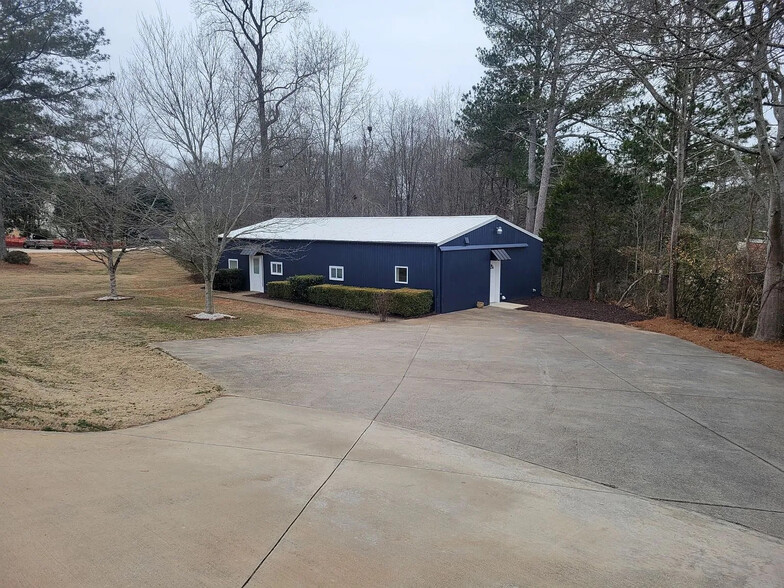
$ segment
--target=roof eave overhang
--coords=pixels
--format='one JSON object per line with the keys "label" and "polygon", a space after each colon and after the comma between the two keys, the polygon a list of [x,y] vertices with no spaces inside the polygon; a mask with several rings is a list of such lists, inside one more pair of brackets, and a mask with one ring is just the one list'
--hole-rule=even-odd
{"label": "roof eave overhang", "polygon": [[544,242],[542,238],[508,221],[496,215],[489,220],[486,220],[467,230],[461,232],[442,241],[436,244],[440,247],[453,240],[465,235],[486,225],[493,222],[500,222],[505,224],[510,227],[522,232],[527,235],[541,242]]}
{"label": "roof eave overhang", "polygon": [[513,243],[511,244],[493,244],[471,245],[445,246],[439,246],[440,251],[455,251],[478,250],[508,249],[523,248],[529,247],[528,243]]}

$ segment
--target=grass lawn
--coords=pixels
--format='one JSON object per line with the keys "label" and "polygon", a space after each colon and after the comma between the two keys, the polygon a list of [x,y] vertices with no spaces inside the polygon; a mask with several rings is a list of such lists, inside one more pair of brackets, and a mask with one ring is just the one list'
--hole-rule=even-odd
{"label": "grass lawn", "polygon": [[209,322],[190,319],[186,315],[203,310],[201,286],[190,283],[187,274],[167,257],[150,251],[129,252],[121,264],[118,279],[119,294],[135,297],[121,302],[96,302],[92,299],[108,293],[108,279],[103,267],[74,253],[31,252],[31,266],[16,266],[0,263],[0,426],[14,428],[79,431],[121,428],[167,418],[199,408],[220,394],[220,388],[210,379],[165,354],[150,347],[150,343],[176,339],[220,337],[309,330],[349,326],[368,322],[352,318],[297,311],[216,298],[217,311],[238,316],[238,320]]}

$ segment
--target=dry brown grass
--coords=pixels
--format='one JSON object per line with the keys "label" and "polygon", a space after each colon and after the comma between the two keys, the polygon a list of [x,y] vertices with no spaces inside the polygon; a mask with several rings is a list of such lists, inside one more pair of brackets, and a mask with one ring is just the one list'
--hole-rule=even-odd
{"label": "dry brown grass", "polygon": [[126,427],[171,417],[199,408],[220,394],[220,388],[210,379],[148,345],[159,341],[298,331],[349,326],[366,322],[351,318],[291,310],[223,299],[215,301],[219,311],[238,316],[239,320],[210,322],[190,320],[187,315],[201,310],[202,294],[200,286],[189,282],[185,272],[165,256],[146,251],[130,253],[120,266],[119,293],[135,297],[123,302],[96,302],[92,299],[107,292],[108,284],[103,268],[72,253],[31,252],[31,266],[14,266],[0,262],[0,427],[63,430],[100,430]]}
{"label": "dry brown grass", "polygon": [[758,363],[773,369],[784,371],[784,343],[758,341],[736,334],[731,334],[715,329],[697,327],[681,320],[674,320],[661,317],[632,323],[631,325],[641,329],[674,336],[716,351],[732,355]]}

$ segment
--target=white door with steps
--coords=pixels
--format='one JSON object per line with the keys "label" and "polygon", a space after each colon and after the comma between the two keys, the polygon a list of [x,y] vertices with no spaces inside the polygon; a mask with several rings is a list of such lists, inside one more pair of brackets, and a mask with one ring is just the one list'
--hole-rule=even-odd
{"label": "white door with steps", "polygon": [[252,255],[249,260],[249,287],[250,291],[264,293],[263,265],[263,255]]}
{"label": "white door with steps", "polygon": [[489,263],[491,264],[490,275],[490,280],[489,303],[491,304],[500,302],[501,272],[501,261],[493,260]]}

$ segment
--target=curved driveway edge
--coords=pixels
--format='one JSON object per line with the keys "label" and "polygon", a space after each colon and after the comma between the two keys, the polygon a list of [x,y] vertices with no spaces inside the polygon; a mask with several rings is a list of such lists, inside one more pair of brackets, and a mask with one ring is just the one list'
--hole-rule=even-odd
{"label": "curved driveway edge", "polygon": [[0,430],[0,504],[6,531],[0,535],[0,566],[5,584],[27,586],[219,586],[384,585],[700,585],[775,584],[784,574],[784,543],[722,521],[624,493],[502,455],[354,416],[239,397],[224,397],[199,411],[170,420],[118,432],[74,434]]}

